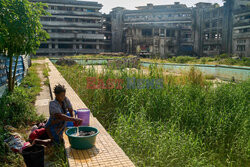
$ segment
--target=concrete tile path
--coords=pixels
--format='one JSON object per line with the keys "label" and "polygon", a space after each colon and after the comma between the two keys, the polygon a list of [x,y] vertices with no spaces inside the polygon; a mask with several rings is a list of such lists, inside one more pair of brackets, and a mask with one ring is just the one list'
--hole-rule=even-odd
{"label": "concrete tile path", "polygon": [[[133,163],[108,133],[103,127],[97,119],[91,114],[90,121],[90,126],[96,127],[100,132],[97,137],[95,147],[88,150],[76,150],[71,148],[68,139],[69,138],[64,134],[65,146],[70,167],[128,167],[134,167]],[[47,62],[50,69],[49,75],[50,85],[52,89],[55,85],[60,83],[66,87],[66,95],[70,100],[72,104],[74,109],[87,108],[86,106],[75,92],[52,63],[49,59],[44,60]],[[54,94],[53,97],[54,99]]]}

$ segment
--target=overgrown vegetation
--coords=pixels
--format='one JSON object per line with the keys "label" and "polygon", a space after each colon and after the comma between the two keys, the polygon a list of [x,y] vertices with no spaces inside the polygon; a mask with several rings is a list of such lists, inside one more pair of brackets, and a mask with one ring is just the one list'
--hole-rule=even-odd
{"label": "overgrown vegetation", "polygon": [[43,116],[37,116],[35,109],[34,104],[37,94],[41,91],[40,84],[41,81],[37,74],[36,69],[37,64],[33,64],[33,65],[29,70],[27,76],[23,79],[22,84],[18,87],[16,87],[12,93],[8,93],[4,94],[2,98],[0,98],[0,141],[0,166],[21,166],[23,163],[22,156],[13,153],[4,145],[3,140],[8,136],[9,132],[5,131],[4,126],[6,125],[10,125],[16,128],[25,127],[29,125],[33,122],[40,122],[44,120]]}
{"label": "overgrown vegetation", "polygon": [[246,58],[239,59],[235,59],[226,55],[227,54],[221,54],[223,55],[218,55],[214,57],[204,57],[200,58],[187,56],[181,56],[164,59],[141,59],[144,61],[152,62],[165,63],[169,63],[192,64],[203,64],[220,65],[233,65],[246,66],[250,66],[250,58],[244,57]]}
{"label": "overgrown vegetation", "polygon": [[44,83],[45,85],[49,86],[49,72],[50,70],[48,66],[48,63],[46,63],[45,65],[44,63],[43,74],[43,75],[46,79]]}
{"label": "overgrown vegetation", "polygon": [[[72,67],[62,66],[56,66],[61,73],[93,113],[111,134],[115,140],[137,166],[160,166],[164,167],[171,166],[237,166],[249,166],[250,162],[249,145],[250,128],[249,98],[250,80],[238,83],[226,83],[218,84],[215,89],[210,82],[205,81],[204,76],[198,71],[192,68],[186,75],[177,77],[169,75],[163,75],[162,70],[151,66],[149,75],[145,75],[140,71],[137,73],[124,70],[116,71],[105,69],[101,75],[93,68],[87,69],[77,65]],[[128,77],[155,79],[160,78],[164,80],[164,89],[126,89],[126,82]],[[104,80],[111,79],[124,79],[123,89],[102,89],[94,90],[86,89],[86,81],[87,77],[96,77]]]}
{"label": "overgrown vegetation", "polygon": [[[87,54],[85,55],[70,56],[66,56],[65,58],[69,58],[84,59],[120,59],[125,57],[125,55],[120,54],[120,55],[115,56],[101,55],[103,54],[89,55]],[[128,55],[130,56],[126,56],[128,58],[132,58],[137,56]]]}
{"label": "overgrown vegetation", "polygon": [[66,158],[66,154],[64,144],[59,144],[61,145],[55,145],[48,148],[47,149],[46,154],[47,152],[47,159],[50,163],[51,161],[51,165],[48,166],[63,167],[69,167],[68,162]]}
{"label": "overgrown vegetation", "polygon": [[[38,116],[35,110],[34,104],[36,99],[36,96],[40,93],[41,89],[41,80],[38,75],[37,70],[38,66],[42,66],[43,74],[47,79],[45,82],[45,84],[49,83],[48,76],[49,76],[48,72],[49,72],[48,64],[39,64],[33,63],[32,67],[29,68],[28,74],[23,80],[20,86],[15,88],[13,93],[6,93],[0,100],[0,161],[0,166],[6,167],[13,166],[13,167],[24,166],[23,158],[20,154],[16,154],[11,151],[3,142],[10,133],[4,129],[4,125],[10,125],[18,129],[28,129],[30,128],[33,122],[43,122],[45,118],[42,116]],[[46,150],[47,155],[47,159],[51,164],[53,166],[57,166],[64,167],[68,166],[65,153],[65,149],[63,145],[58,146],[54,146]],[[24,134],[20,133],[22,134],[26,140],[27,138],[26,130],[23,130]]]}

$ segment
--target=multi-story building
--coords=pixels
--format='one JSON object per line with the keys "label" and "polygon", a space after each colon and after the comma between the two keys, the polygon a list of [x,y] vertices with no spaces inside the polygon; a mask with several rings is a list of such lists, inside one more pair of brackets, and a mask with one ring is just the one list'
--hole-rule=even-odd
{"label": "multi-story building", "polygon": [[176,55],[183,55],[212,56],[224,53],[241,56],[250,56],[250,41],[249,33],[250,21],[249,17],[250,4],[250,0],[226,0],[223,6],[219,6],[218,4],[206,3],[201,2],[196,4],[196,7],[189,8],[185,5],[181,4],[177,2],[172,5],[157,5],[149,4],[146,6],[137,7],[137,10],[127,10],[121,7],[114,8],[110,14],[111,15],[112,29],[112,50],[116,52],[121,52],[147,54],[160,54],[161,56]]}
{"label": "multi-story building", "polygon": [[103,14],[102,17],[103,15],[102,19],[103,17],[102,22],[102,34],[104,34],[104,38],[103,49],[105,52],[110,52],[112,51],[111,44],[112,37],[111,26],[111,16],[107,14]]}
{"label": "multi-story building", "polygon": [[250,1],[246,0],[239,0],[234,3],[233,20],[233,44],[233,53],[241,57],[250,57]]}
{"label": "multi-story building", "polygon": [[174,55],[184,53],[192,53],[193,48],[192,31],[192,10],[185,5],[176,2],[174,5],[159,5],[147,4],[147,6],[143,6],[137,7],[137,10],[126,10],[123,8],[114,8],[111,13],[112,27],[112,46],[114,51],[123,51],[128,53],[155,54],[160,54],[161,56]]}
{"label": "multi-story building", "polygon": [[49,4],[47,10],[52,15],[50,16],[42,17],[41,20],[43,27],[50,35],[50,39],[46,42],[41,44],[40,48],[37,52],[37,55],[42,56],[44,55],[49,56],[74,55],[75,54],[98,53],[103,52],[106,45],[105,36],[103,32],[102,14],[100,11],[103,5],[96,2],[83,1],[71,0],[30,0],[33,2],[41,2]]}
{"label": "multi-story building", "polygon": [[176,2],[170,5],[158,5],[148,4],[145,6],[140,6],[135,10],[127,10],[122,7],[113,8],[110,14],[102,14],[100,11],[103,5],[96,2],[72,0],[29,0],[33,2],[43,2],[48,4],[47,10],[52,16],[41,17],[41,22],[45,30],[49,33],[51,38],[46,42],[42,43],[39,50],[37,51],[37,55],[43,56],[54,56],[110,52],[123,52],[135,54],[154,55],[159,55],[163,57],[175,55],[186,55],[211,56],[225,53],[248,57],[250,56],[250,0],[226,0],[222,7],[217,4],[205,3],[197,3],[195,7],[188,8],[186,5]]}
{"label": "multi-story building", "polygon": [[214,5],[210,3],[197,3],[195,8],[193,10],[193,24],[194,46],[194,51],[197,55],[201,56],[205,56],[218,55],[222,53],[227,53],[227,52],[231,53],[231,46],[232,38],[231,40],[229,33],[230,35],[233,31],[229,28],[232,23],[232,18],[229,14],[229,8],[221,7],[216,4]]}

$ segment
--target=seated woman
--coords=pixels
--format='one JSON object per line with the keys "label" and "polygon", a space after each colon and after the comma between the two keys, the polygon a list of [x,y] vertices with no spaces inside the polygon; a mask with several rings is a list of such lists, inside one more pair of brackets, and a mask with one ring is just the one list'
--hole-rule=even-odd
{"label": "seated woman", "polygon": [[[81,125],[82,121],[82,120],[77,118],[73,118],[73,109],[71,104],[68,98],[65,96],[66,90],[61,84],[55,86],[54,91],[55,96],[55,100],[51,101],[49,105],[50,118],[45,126],[46,132],[49,137],[52,141],[56,143],[61,143],[59,142],[63,141],[63,133],[66,126],[66,121],[72,121],[77,126]],[[72,117],[67,116],[67,111],[69,111],[71,116]]]}

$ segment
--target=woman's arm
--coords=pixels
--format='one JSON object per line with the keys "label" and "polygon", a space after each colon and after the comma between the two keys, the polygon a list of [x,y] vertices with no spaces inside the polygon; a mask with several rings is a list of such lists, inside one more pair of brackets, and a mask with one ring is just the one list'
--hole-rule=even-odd
{"label": "woman's arm", "polygon": [[70,114],[71,117],[73,117],[73,108],[68,108],[68,110]]}
{"label": "woman's arm", "polygon": [[82,122],[82,120],[78,118],[76,118],[70,117],[64,114],[60,113],[56,113],[55,116],[56,118],[64,121],[68,121],[75,122],[75,123],[78,127]]}

